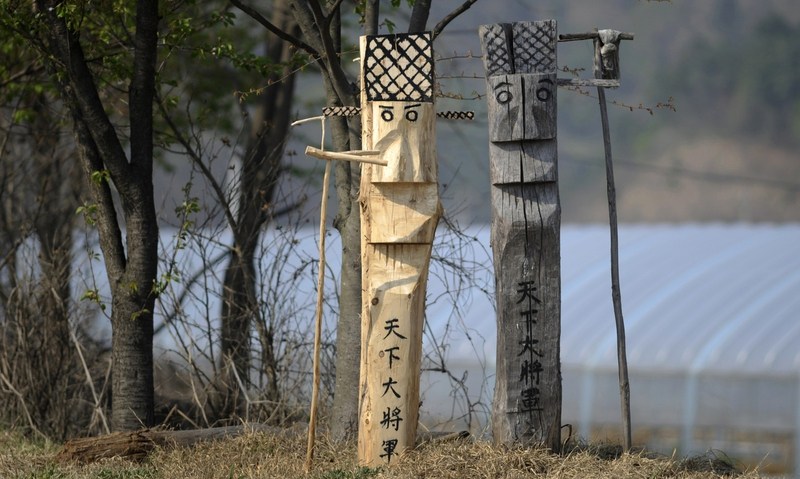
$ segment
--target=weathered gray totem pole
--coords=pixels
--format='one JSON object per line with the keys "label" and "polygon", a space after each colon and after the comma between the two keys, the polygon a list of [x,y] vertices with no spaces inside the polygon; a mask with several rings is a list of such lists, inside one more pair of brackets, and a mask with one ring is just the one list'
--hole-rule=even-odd
{"label": "weathered gray totem pole", "polygon": [[484,25],[479,31],[483,51],[487,90],[492,218],[491,235],[496,280],[497,336],[496,384],[493,403],[492,424],[495,443],[543,444],[553,450],[560,449],[561,403],[560,337],[560,207],[557,181],[556,102],[557,96],[556,21],[547,21]]}

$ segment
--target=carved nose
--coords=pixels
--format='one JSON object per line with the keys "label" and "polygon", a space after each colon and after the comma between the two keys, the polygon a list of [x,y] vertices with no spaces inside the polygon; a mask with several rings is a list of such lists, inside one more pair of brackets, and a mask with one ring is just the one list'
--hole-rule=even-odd
{"label": "carved nose", "polygon": [[393,130],[386,135],[377,143],[376,148],[381,151],[381,155],[388,163],[390,168],[394,167],[398,167],[411,159],[412,154],[408,140],[397,130]]}
{"label": "carved nose", "polygon": [[386,153],[387,157],[396,159],[398,163],[402,163],[410,159],[411,153],[407,139],[403,138],[399,138],[387,145]]}

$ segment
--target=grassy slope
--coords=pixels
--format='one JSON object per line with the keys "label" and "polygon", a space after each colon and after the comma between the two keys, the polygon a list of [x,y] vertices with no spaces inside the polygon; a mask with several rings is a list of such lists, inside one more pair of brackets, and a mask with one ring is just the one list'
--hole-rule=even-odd
{"label": "grassy slope", "polygon": [[109,460],[89,465],[57,464],[53,459],[58,450],[57,444],[31,444],[13,433],[1,432],[0,437],[0,478],[118,478],[122,479],[153,478],[296,478],[307,477],[323,479],[409,478],[520,478],[524,477],[595,478],[642,477],[663,478],[705,478],[738,476],[745,478],[759,477],[757,472],[737,473],[728,461],[712,455],[679,462],[663,457],[650,457],[641,453],[619,457],[611,447],[583,448],[558,456],[535,450],[498,448],[484,442],[463,441],[423,446],[405,456],[397,465],[381,469],[361,468],[357,466],[354,446],[336,447],[323,439],[318,441],[314,470],[311,475],[304,475],[305,437],[288,440],[261,434],[253,434],[230,440],[202,444],[194,448],[156,451],[145,463],[134,463],[123,460]]}

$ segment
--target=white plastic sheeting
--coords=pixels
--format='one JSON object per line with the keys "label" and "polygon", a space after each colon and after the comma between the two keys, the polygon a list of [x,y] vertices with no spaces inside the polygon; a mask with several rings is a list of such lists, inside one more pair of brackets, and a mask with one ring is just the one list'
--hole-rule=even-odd
{"label": "white plastic sheeting", "polygon": [[[744,374],[797,375],[800,363],[800,226],[714,225],[621,226],[619,239],[621,287],[630,369],[663,373],[711,371],[719,373]],[[562,227],[562,361],[565,366],[616,369],[616,337],[611,299],[609,233],[606,226],[567,226]],[[465,324],[486,339],[487,351],[492,353],[495,335],[494,310],[485,296],[472,290],[472,303],[462,318]],[[486,250],[476,260],[490,262],[488,227],[468,231]],[[448,311],[446,305],[428,308],[428,324],[435,330]],[[429,296],[441,294],[432,278]],[[491,278],[481,278],[479,283],[493,286]],[[461,345],[453,345],[455,351],[462,351]]]}
{"label": "white plastic sheeting", "polygon": [[[695,225],[623,225],[620,229],[621,290],[626,328],[634,432],[640,426],[673,432],[665,436],[651,435],[645,438],[649,445],[669,454],[674,447],[685,453],[717,448],[733,454],[746,454],[791,467],[800,455],[800,274],[800,225],[699,224]],[[424,373],[422,419],[458,416],[471,409],[471,419],[486,424],[492,394],[495,346],[495,323],[491,295],[494,287],[488,226],[467,228],[466,236],[455,236],[440,225],[434,252],[441,259],[432,264],[428,295],[426,351],[431,351],[433,339],[448,344],[444,354],[451,372],[465,387],[470,406],[452,390],[454,382],[436,371]],[[562,366],[564,382],[563,421],[575,425],[582,436],[589,437],[594,430],[611,431],[620,421],[615,331],[611,294],[608,226],[563,226],[562,231]],[[316,234],[310,229],[293,235],[285,231],[268,233],[261,267],[275,276],[282,270],[272,265],[283,264],[284,277],[295,276],[291,283],[277,277],[272,288],[290,288],[281,297],[305,296],[307,300],[277,304],[311,321],[315,281]],[[224,264],[217,263],[214,276],[195,287],[203,305],[184,304],[183,309],[196,316],[217,315],[219,282]],[[336,278],[329,278],[325,287],[329,298],[326,320],[328,334],[334,334]],[[330,274],[338,273],[340,244],[334,231],[327,242]],[[195,244],[177,253],[177,262],[185,268],[201,265]],[[735,441],[741,435],[756,437],[773,434],[789,440],[757,440],[743,446]],[[204,246],[220,253],[226,238],[217,236],[218,242]],[[472,279],[455,273],[448,260],[465,269]],[[291,253],[285,251],[286,235],[295,239]],[[165,231],[163,245],[170,245],[171,235]]]}
{"label": "white plastic sheeting", "polygon": [[[715,448],[789,466],[800,454],[800,441],[795,439],[800,429],[800,225],[622,225],[619,235],[621,288],[631,383],[633,424],[678,431],[671,439],[655,440],[653,446],[688,453]],[[620,412],[617,375],[616,333],[611,299],[609,233],[608,226],[566,226],[562,230],[562,362],[564,381],[564,422],[576,425],[582,436],[589,436],[593,427],[619,424]],[[462,321],[481,335],[485,340],[489,374],[494,365],[494,324],[491,303],[477,294]],[[781,442],[744,446],[736,443],[736,436],[778,433],[792,439],[793,446]],[[435,332],[445,316],[432,307],[428,313],[429,325]],[[488,227],[475,232],[481,244],[489,245]],[[453,354],[467,352],[453,344]]]}

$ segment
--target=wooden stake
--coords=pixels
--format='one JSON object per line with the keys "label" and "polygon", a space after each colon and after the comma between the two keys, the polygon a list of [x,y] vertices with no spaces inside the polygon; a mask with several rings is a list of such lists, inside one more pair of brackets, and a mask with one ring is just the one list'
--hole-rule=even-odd
{"label": "wooden stake", "polygon": [[[357,150],[345,152],[327,152],[323,150],[308,146],[305,151],[307,155],[326,161],[323,179],[319,233],[319,259],[318,290],[316,306],[313,360],[313,367],[312,398],[310,410],[306,459],[304,467],[306,473],[310,473],[313,463],[313,457],[318,409],[318,403],[320,379],[320,355],[321,345],[322,311],[324,295],[324,275],[326,259],[325,254],[325,248],[327,205],[331,166],[331,160],[337,160],[386,165],[386,161],[377,158],[379,151],[375,150]],[[324,115],[312,118],[322,120],[322,133],[321,146],[324,145],[325,133]],[[309,119],[295,121],[292,126],[309,121]]]}
{"label": "wooden stake", "polygon": [[[618,241],[618,231],[615,187],[608,115],[604,88],[598,86],[597,90],[600,108],[604,146],[607,183],[607,191],[609,210],[612,295],[616,326],[617,342],[618,369],[623,435],[623,447],[625,452],[629,452],[632,444],[630,401],[630,389],[627,364],[625,330],[622,308],[619,276]],[[623,34],[609,30],[602,30],[594,40],[595,50],[594,70],[596,78],[606,78],[619,79],[619,64],[618,45],[620,40],[624,38],[633,38],[632,34]]]}
{"label": "wooden stake", "polygon": [[305,154],[323,160],[340,160],[374,164],[383,166],[387,166],[387,161],[378,157],[380,152],[377,150],[359,150],[344,152],[328,152],[309,146],[306,147]]}
{"label": "wooden stake", "polygon": [[618,243],[618,230],[616,206],[616,198],[609,128],[605,92],[602,87],[597,87],[600,106],[604,145],[607,182],[607,190],[609,213],[611,252],[612,297],[617,335],[617,345],[618,367],[623,435],[623,447],[625,452],[629,452],[632,444],[631,429],[630,400],[630,391],[626,353],[625,329],[622,309],[619,274]]}
{"label": "wooden stake", "polygon": [[[313,454],[314,450],[320,378],[320,365],[322,311],[324,295],[325,246],[328,189],[331,166],[331,161],[326,161],[324,172],[320,212],[319,241],[319,256],[318,289],[315,313],[315,329],[312,374],[312,396],[310,409],[306,459],[304,467],[306,473],[310,473],[313,463]],[[325,134],[325,116],[318,117],[321,121],[321,137],[320,146],[324,148]],[[301,120],[292,124],[294,125],[304,122]]]}
{"label": "wooden stake", "polygon": [[313,375],[312,398],[309,423],[305,472],[309,473],[312,467],[318,404],[320,377],[320,361],[322,314],[324,291],[325,249],[325,243],[328,187],[331,167],[331,161],[326,161],[324,173],[321,205],[319,250],[320,250],[318,281],[318,289],[316,309],[313,366]]}

